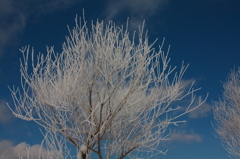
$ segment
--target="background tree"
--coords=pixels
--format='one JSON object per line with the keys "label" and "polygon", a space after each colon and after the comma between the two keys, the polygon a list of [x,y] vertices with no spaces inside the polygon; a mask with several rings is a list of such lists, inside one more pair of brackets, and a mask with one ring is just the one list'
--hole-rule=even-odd
{"label": "background tree", "polygon": [[[99,159],[105,158],[109,159],[112,156],[117,159],[121,159],[126,157],[133,158],[150,158],[159,153],[165,153],[157,149],[160,141],[165,140],[167,136],[165,132],[169,125],[184,122],[178,118],[194,110],[200,106],[204,101],[199,100],[196,105],[194,92],[199,89],[193,89],[193,83],[189,88],[185,88],[181,85],[182,77],[188,66],[182,65],[179,73],[175,72],[176,67],[169,66],[168,50],[167,52],[162,51],[163,43],[159,47],[159,51],[155,51],[152,47],[155,43],[149,44],[147,34],[141,26],[138,33],[134,32],[130,35],[127,29],[122,26],[118,28],[112,21],[106,24],[102,21],[91,24],[90,31],[85,20],[79,22],[76,17],[76,25],[70,33],[63,45],[61,53],[55,53],[53,48],[47,48],[47,55],[39,54],[36,59],[33,48],[25,47],[20,50],[23,54],[23,60],[21,60],[21,89],[13,87],[11,91],[15,106],[12,111],[15,116],[24,120],[35,122],[44,128],[46,132],[45,140],[47,147],[51,153],[49,153],[49,158],[72,158],[73,151],[70,150],[71,145],[77,148],[77,155],[79,159],[88,159],[92,156],[98,156]],[[181,100],[188,95],[190,96],[189,104],[181,107],[175,101]]]}
{"label": "background tree", "polygon": [[223,87],[224,89],[222,98],[217,102],[214,102],[214,109],[215,129],[217,134],[222,140],[224,147],[231,155],[236,157],[240,157],[240,68],[239,66],[238,70],[231,70],[231,72],[228,77],[225,83],[223,83]]}

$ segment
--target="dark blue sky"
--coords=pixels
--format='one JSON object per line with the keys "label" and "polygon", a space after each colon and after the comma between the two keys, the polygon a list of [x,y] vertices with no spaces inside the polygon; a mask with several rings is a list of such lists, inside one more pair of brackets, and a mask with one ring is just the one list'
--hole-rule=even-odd
{"label": "dark blue sky", "polygon": [[240,0],[121,0],[46,0],[41,1],[33,0],[16,1],[12,0],[1,0],[0,3],[0,148],[4,141],[9,143],[9,150],[17,149],[18,144],[25,142],[30,145],[39,144],[41,140],[41,136],[39,132],[39,127],[29,122],[22,121],[13,117],[6,107],[5,102],[12,104],[11,98],[7,86],[20,85],[19,60],[21,53],[17,50],[23,46],[29,45],[35,48],[35,51],[45,53],[46,45],[50,46],[54,45],[57,52],[61,52],[61,46],[68,34],[67,24],[73,28],[76,15],[82,16],[83,9],[84,7],[85,17],[89,23],[98,19],[106,21],[113,20],[117,25],[125,24],[129,16],[130,31],[134,30],[145,19],[150,41],[152,42],[157,38],[159,39],[154,47],[161,43],[165,36],[165,49],[171,44],[170,56],[172,65],[180,66],[183,60],[190,65],[184,77],[185,80],[196,80],[196,86],[203,89],[197,93],[200,96],[205,96],[209,91],[209,97],[206,104],[196,112],[186,116],[187,123],[180,126],[172,128],[173,138],[171,142],[163,142],[161,146],[164,149],[169,149],[167,156],[161,156],[158,158],[167,159],[227,159],[227,154],[221,145],[220,140],[214,137],[214,131],[211,125],[213,118],[211,110],[211,104],[212,100],[217,100],[222,90],[222,86],[220,80],[224,81],[230,69],[240,66]]}

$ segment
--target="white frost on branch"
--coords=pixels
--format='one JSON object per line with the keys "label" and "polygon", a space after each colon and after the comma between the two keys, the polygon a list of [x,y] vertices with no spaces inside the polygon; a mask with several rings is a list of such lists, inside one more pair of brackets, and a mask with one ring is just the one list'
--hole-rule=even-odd
{"label": "white frost on branch", "polygon": [[[47,55],[39,54],[36,59],[33,48],[25,47],[20,50],[23,54],[23,58],[21,61],[21,88],[11,89],[13,99],[15,105],[15,109],[11,109],[16,116],[25,120],[31,120],[44,127],[50,136],[48,139],[55,145],[47,144],[51,147],[56,146],[59,152],[65,154],[63,146],[70,143],[82,152],[83,152],[80,145],[84,145],[84,152],[86,152],[86,159],[90,158],[91,154],[97,155],[100,159],[105,158],[110,159],[113,155],[116,159],[120,159],[130,156],[134,158],[147,154],[148,159],[159,153],[165,153],[157,149],[160,142],[167,138],[165,132],[170,124],[177,124],[184,121],[178,119],[178,118],[198,108],[205,100],[199,100],[196,105],[194,92],[198,90],[193,88],[193,83],[187,89],[182,87],[181,83],[183,75],[188,67],[183,64],[177,74],[176,68],[170,65],[168,55],[169,49],[166,53],[162,49],[164,41],[160,46],[157,52],[153,47],[154,43],[149,45],[147,33],[145,33],[143,27],[139,27],[139,31],[134,33],[130,36],[128,30],[124,26],[118,27],[112,22],[106,24],[102,21],[92,22],[90,30],[85,20],[79,22],[76,18],[76,25],[70,33],[63,45],[63,51],[60,53],[55,53],[53,48],[47,48]],[[185,110],[181,109],[181,105],[176,105],[177,101],[181,100],[188,96],[191,98],[187,106],[184,105]]]}
{"label": "white frost on branch", "polygon": [[224,91],[222,96],[219,100],[213,103],[214,105],[213,114],[214,112],[215,125],[214,125],[216,133],[217,133],[217,137],[221,138],[224,147],[232,157],[236,158],[240,158],[240,103],[240,68],[239,66],[237,70],[232,70],[227,79],[223,84]]}
{"label": "white frost on branch", "polygon": [[85,145],[81,145],[80,150],[79,148],[78,152],[79,150],[77,159],[83,159],[83,155],[86,155],[87,151],[87,146]]}

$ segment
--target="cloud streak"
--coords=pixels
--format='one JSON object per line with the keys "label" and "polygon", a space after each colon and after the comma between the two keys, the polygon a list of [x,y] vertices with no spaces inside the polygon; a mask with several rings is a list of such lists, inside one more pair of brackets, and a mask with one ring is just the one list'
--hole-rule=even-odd
{"label": "cloud streak", "polygon": [[[189,118],[193,119],[200,118],[208,117],[212,110],[212,106],[205,101],[201,106],[196,109],[192,111],[187,114]],[[179,101],[177,101],[173,104],[178,105],[181,107],[180,110],[180,111],[184,111],[189,104],[191,100],[191,96],[188,96]],[[181,91],[186,93],[187,91],[188,93],[189,89],[193,82],[195,83],[195,80],[191,79],[192,80],[183,80],[180,82],[180,86],[182,87]],[[193,109],[195,107],[199,104],[199,99],[204,100],[207,96],[207,95],[202,97],[202,96],[197,95],[196,91],[195,94],[195,99],[193,103],[191,104]]]}
{"label": "cloud streak", "polygon": [[167,0],[128,0],[120,0],[122,1],[116,0],[113,0],[109,1],[106,12],[108,16],[107,18],[110,19],[117,16],[122,15],[120,14],[126,11],[129,12],[131,16],[135,16],[140,17],[150,16],[156,13],[159,9],[159,8],[165,4]]}
{"label": "cloud streak", "polygon": [[22,14],[24,13],[19,12],[17,8],[13,5],[13,1],[9,0],[4,0],[0,1],[0,42],[0,58],[3,53],[4,47],[9,44],[11,44],[14,40],[14,36],[21,32],[25,26],[25,24],[26,20],[24,15]]}
{"label": "cloud streak", "polygon": [[114,18],[118,18],[119,17],[123,15],[121,14],[127,13],[130,18],[130,25],[134,28],[138,27],[142,22],[143,20],[148,18],[148,17],[152,16],[157,12],[161,11],[167,3],[168,0],[120,0],[122,1],[116,0],[109,0],[108,3],[107,7],[105,12],[106,20],[110,20]]}
{"label": "cloud streak", "polygon": [[46,1],[32,0],[19,1],[11,0],[1,0],[0,3],[0,36],[0,57],[4,52],[4,48],[13,44],[17,41],[17,39],[18,35],[22,33],[24,30],[27,22],[30,16],[34,16],[36,17],[48,14],[53,12],[57,10],[65,9],[69,7],[78,2],[80,1],[76,0],[50,0]]}
{"label": "cloud streak", "polygon": [[203,118],[208,116],[212,111],[212,107],[211,105],[207,103],[203,103],[199,108],[193,111],[188,114],[189,118],[194,119],[199,118]]}
{"label": "cloud streak", "polygon": [[173,131],[171,135],[170,136],[170,140],[171,142],[175,141],[188,143],[193,142],[202,142],[202,137],[200,135],[193,132],[188,133],[184,130],[180,131]]}

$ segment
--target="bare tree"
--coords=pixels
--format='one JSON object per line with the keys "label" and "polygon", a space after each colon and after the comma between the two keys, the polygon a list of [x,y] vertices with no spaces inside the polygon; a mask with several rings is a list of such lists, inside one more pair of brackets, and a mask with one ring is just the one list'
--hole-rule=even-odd
{"label": "bare tree", "polygon": [[[48,136],[48,146],[52,150],[57,149],[60,154],[57,158],[64,158],[71,157],[72,152],[64,152],[67,148],[66,144],[71,144],[77,148],[77,155],[79,159],[88,159],[93,155],[97,155],[99,159],[105,158],[110,159],[112,156],[117,159],[122,159],[126,157],[133,158],[141,158],[144,153],[144,158],[150,158],[159,153],[165,153],[157,149],[160,142],[166,139],[167,135],[165,132],[170,124],[177,124],[184,121],[177,119],[181,116],[194,110],[200,106],[205,100],[200,99],[196,105],[194,92],[198,90],[193,88],[193,84],[187,89],[182,87],[181,83],[183,75],[187,68],[187,66],[182,65],[178,74],[175,70],[176,68],[169,65],[168,51],[166,52],[162,51],[163,43],[159,47],[159,51],[155,51],[152,47],[155,43],[149,44],[147,32],[144,32],[144,27],[139,27],[139,33],[133,32],[131,37],[126,26],[117,27],[112,21],[106,24],[102,22],[91,23],[90,31],[85,20],[80,21],[76,17],[76,25],[70,33],[62,47],[63,51],[60,53],[55,53],[53,48],[47,48],[47,55],[39,54],[36,59],[33,48],[25,47],[20,50],[23,54],[23,60],[21,60],[21,89],[12,87],[11,91],[15,106],[12,111],[15,116],[24,120],[33,121],[46,129]],[[188,95],[190,96],[189,104],[180,108],[175,101],[181,100]]]}
{"label": "bare tree", "polygon": [[231,155],[239,158],[240,156],[240,68],[239,66],[238,70],[231,70],[231,72],[228,77],[225,83],[223,83],[223,87],[224,89],[222,98],[217,102],[214,102],[214,109],[215,129],[217,134],[222,140],[224,147]]}

